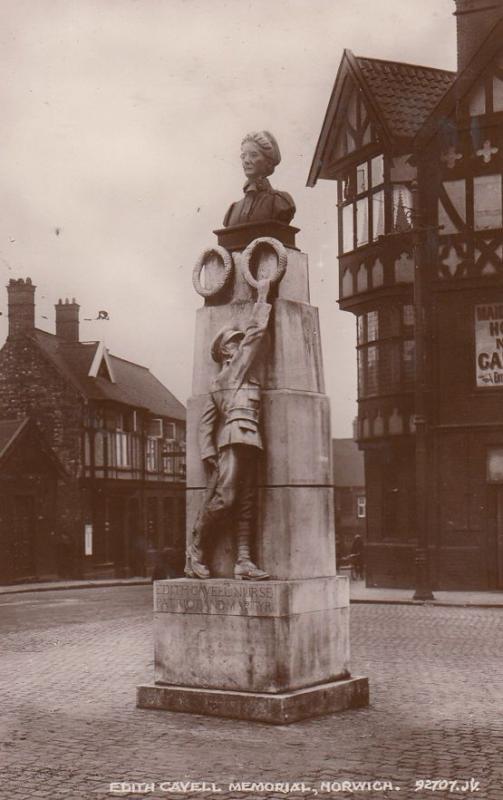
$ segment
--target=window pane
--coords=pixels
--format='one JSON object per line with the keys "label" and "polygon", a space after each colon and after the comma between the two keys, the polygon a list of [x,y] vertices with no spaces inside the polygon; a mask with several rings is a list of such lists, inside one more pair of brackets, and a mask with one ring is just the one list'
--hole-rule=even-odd
{"label": "window pane", "polygon": [[384,159],[382,155],[380,155],[371,159],[371,175],[372,187],[374,188],[384,182]]}
{"label": "window pane", "polygon": [[356,205],[357,223],[357,246],[361,246],[367,244],[369,240],[368,231],[369,224],[368,215],[368,198],[366,197],[357,201]]}
{"label": "window pane", "polygon": [[358,345],[365,344],[365,315],[363,314],[357,317],[357,341]]}
{"label": "window pane", "polygon": [[378,236],[383,235],[385,231],[384,220],[384,213],[385,209],[384,198],[384,191],[380,191],[372,195],[373,211],[373,239],[376,240]]}
{"label": "window pane", "polygon": [[95,441],[94,445],[95,449],[95,464],[98,468],[104,465],[104,446],[103,437],[102,433],[98,432],[95,436]]}
{"label": "window pane", "polygon": [[355,197],[356,189],[356,178],[355,169],[354,168],[344,177],[343,184],[343,200],[346,201],[350,200]]}
{"label": "window pane", "polygon": [[484,115],[486,110],[485,97],[485,86],[483,82],[473,89],[469,96],[469,108],[470,116]]}
{"label": "window pane", "polygon": [[368,191],[368,166],[367,161],[363,163],[358,165],[356,170],[357,178],[357,186],[356,190],[358,194]]}
{"label": "window pane", "polygon": [[403,378],[405,387],[410,388],[414,385],[415,371],[415,344],[413,340],[407,340],[403,342]]}
{"label": "window pane", "polygon": [[396,391],[399,387],[400,383],[400,341],[388,341],[380,344],[380,384],[384,393]]}
{"label": "window pane", "polygon": [[395,337],[400,335],[401,329],[401,308],[394,306],[388,306],[388,307],[381,309],[379,313],[379,337],[381,338]]}
{"label": "window pane", "polygon": [[358,496],[357,499],[357,514],[358,518],[365,518],[366,514],[366,497],[364,496]]}
{"label": "window pane", "polygon": [[474,217],[475,229],[479,230],[502,227],[502,214],[501,175],[489,175],[474,177]]}
{"label": "window pane", "polygon": [[357,352],[358,370],[358,396],[362,397],[366,396],[365,371],[365,366],[366,350],[360,350]]}
{"label": "window pane", "polygon": [[393,231],[400,232],[409,231],[411,227],[412,195],[409,189],[402,185],[393,185],[393,202],[392,207],[393,211],[392,226]]}
{"label": "window pane", "polygon": [[367,395],[378,394],[378,350],[377,346],[372,346],[367,348]]}
{"label": "window pane", "polygon": [[503,81],[495,76],[493,79],[493,111],[495,112],[503,110]]}
{"label": "window pane", "polygon": [[367,341],[374,341],[379,337],[378,315],[378,311],[372,311],[367,314]]}
{"label": "window pane", "polygon": [[342,218],[343,228],[343,252],[347,252],[354,249],[353,211],[353,205],[343,206],[343,214]]}

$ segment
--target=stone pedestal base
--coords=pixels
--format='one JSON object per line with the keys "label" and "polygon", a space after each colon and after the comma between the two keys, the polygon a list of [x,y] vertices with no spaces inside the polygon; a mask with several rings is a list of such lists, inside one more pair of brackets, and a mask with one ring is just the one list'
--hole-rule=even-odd
{"label": "stone pedestal base", "polygon": [[180,579],[155,582],[154,604],[155,685],[139,686],[138,691],[138,707],[239,718],[281,724],[368,704],[368,683],[366,678],[351,678],[349,670],[349,590],[347,578],[331,577],[297,580],[253,582],[221,579],[204,580]]}
{"label": "stone pedestal base", "polygon": [[154,709],[256,721],[280,725],[292,723],[301,720],[354,708],[365,707],[369,702],[368,678],[356,677],[289,692],[274,694],[204,689],[198,689],[176,686],[146,685],[137,688],[137,707],[145,709]]}
{"label": "stone pedestal base", "polygon": [[180,579],[156,582],[154,604],[155,683],[163,685],[262,693],[281,693],[349,677],[349,601],[348,582],[345,578],[330,577],[293,581],[241,581],[221,579],[206,580]]}

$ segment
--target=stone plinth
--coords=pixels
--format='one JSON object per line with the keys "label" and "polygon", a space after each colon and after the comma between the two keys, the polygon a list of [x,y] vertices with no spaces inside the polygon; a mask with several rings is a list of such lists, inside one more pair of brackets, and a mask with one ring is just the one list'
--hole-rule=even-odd
{"label": "stone plinth", "polygon": [[309,717],[368,704],[368,681],[364,678],[351,678],[349,674],[349,587],[347,578],[332,577],[293,581],[246,582],[214,579],[204,582],[186,579],[156,582],[155,587],[155,684],[138,687],[138,707],[227,716],[282,724]]}
{"label": "stone plinth", "polygon": [[211,580],[207,582],[185,579],[156,582],[155,588],[155,682],[159,684],[180,685],[199,688],[275,693],[349,677],[348,579],[335,577],[298,581],[245,582],[230,580]]}

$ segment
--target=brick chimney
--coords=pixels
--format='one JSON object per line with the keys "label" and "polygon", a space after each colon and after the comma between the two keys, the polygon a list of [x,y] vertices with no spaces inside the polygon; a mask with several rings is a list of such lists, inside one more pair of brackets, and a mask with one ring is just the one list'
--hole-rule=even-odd
{"label": "brick chimney", "polygon": [[457,39],[458,73],[462,71],[466,66],[492,29],[503,16],[503,0],[455,0],[456,6],[455,14],[457,22]]}
{"label": "brick chimney", "polygon": [[55,306],[56,318],[56,335],[62,339],[69,342],[79,342],[79,311],[80,307],[73,297],[70,303],[67,297],[64,302],[60,299]]}
{"label": "brick chimney", "polygon": [[10,279],[7,287],[8,297],[8,312],[9,330],[8,337],[12,338],[24,333],[28,333],[34,330],[35,326],[35,291],[36,287],[32,283],[31,278],[27,277],[26,280],[22,279]]}

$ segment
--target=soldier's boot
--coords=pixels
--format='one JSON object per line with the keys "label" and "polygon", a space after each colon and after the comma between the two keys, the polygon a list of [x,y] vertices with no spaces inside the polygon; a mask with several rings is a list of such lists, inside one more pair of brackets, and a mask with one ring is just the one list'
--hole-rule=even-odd
{"label": "soldier's boot", "polygon": [[234,578],[240,580],[262,580],[266,579],[270,576],[258,567],[251,561],[250,554],[250,532],[239,532],[237,536],[237,561],[234,570]]}
{"label": "soldier's boot", "polygon": [[208,568],[203,562],[202,537],[201,532],[196,526],[192,533],[192,541],[187,548],[186,557],[185,575],[190,578],[207,579],[211,576]]}

